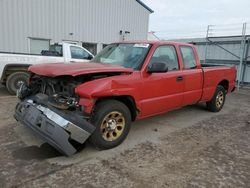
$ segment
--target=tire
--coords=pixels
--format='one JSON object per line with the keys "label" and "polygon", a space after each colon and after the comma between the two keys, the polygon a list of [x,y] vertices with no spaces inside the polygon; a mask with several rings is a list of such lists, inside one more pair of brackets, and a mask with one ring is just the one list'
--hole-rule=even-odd
{"label": "tire", "polygon": [[123,103],[116,100],[106,100],[99,103],[95,106],[93,114],[91,118],[91,122],[96,128],[96,129],[89,139],[92,144],[97,148],[101,150],[104,150],[113,148],[119,145],[124,141],[128,134],[131,126],[131,115],[130,111],[127,106]]}
{"label": "tire", "polygon": [[22,83],[28,84],[29,74],[26,72],[15,72],[8,76],[6,83],[6,86],[10,94],[15,95],[17,91]]}
{"label": "tire", "polygon": [[215,93],[211,101],[207,102],[207,107],[210,111],[215,112],[219,112],[223,107],[225,102],[226,96],[226,91],[224,87],[220,85],[218,85],[216,89]]}

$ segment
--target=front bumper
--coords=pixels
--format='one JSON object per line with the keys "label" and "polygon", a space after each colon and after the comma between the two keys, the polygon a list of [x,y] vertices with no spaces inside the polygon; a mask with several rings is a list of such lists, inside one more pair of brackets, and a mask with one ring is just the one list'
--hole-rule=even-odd
{"label": "front bumper", "polygon": [[78,143],[83,144],[94,131],[96,128],[80,116],[73,113],[66,112],[56,109],[52,107],[49,107],[34,103],[34,100],[27,100],[21,102],[17,104],[14,117],[19,121],[26,126],[30,128],[42,138],[46,142],[47,142],[54,147],[63,154],[68,156],[72,155],[77,152],[76,148],[72,144],[71,140],[77,141]]}

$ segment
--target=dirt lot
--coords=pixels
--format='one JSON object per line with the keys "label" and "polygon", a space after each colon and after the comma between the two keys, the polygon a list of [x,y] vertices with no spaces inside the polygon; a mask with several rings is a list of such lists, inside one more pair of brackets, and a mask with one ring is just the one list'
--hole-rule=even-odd
{"label": "dirt lot", "polygon": [[98,151],[88,144],[77,154],[72,157],[66,157],[62,156],[52,148],[34,137],[28,130],[16,123],[12,116],[16,98],[8,96],[4,90],[0,88],[0,187],[250,187],[250,90],[245,90],[239,93],[234,93],[228,96],[224,109],[219,113],[208,112],[203,104],[188,107],[159,116],[134,123],[129,135],[125,142],[119,147],[106,151]]}

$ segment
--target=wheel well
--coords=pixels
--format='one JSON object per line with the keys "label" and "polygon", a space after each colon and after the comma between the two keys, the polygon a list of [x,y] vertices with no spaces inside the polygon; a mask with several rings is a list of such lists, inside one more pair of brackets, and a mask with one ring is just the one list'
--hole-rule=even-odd
{"label": "wheel well", "polygon": [[227,80],[223,80],[217,85],[219,85],[223,86],[226,91],[228,91],[229,87],[229,81]]}
{"label": "wheel well", "polygon": [[1,79],[1,83],[5,84],[8,77],[10,75],[15,72],[28,72],[28,69],[30,65],[28,64],[20,65],[12,64],[10,65],[6,65],[3,71],[3,73]]}
{"label": "wheel well", "polygon": [[126,105],[130,111],[132,119],[132,121],[135,121],[137,115],[138,109],[137,110],[136,105],[133,97],[129,96],[111,96],[113,97],[108,97],[100,98],[97,100],[95,105],[100,102],[104,100],[111,99],[119,101]]}

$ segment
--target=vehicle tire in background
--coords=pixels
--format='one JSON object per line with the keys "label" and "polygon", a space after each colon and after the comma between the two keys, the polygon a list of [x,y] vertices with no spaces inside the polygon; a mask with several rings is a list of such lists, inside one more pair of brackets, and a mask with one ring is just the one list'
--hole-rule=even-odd
{"label": "vehicle tire in background", "polygon": [[215,93],[211,101],[207,102],[207,107],[210,111],[215,112],[219,112],[223,107],[225,102],[226,96],[226,91],[224,87],[220,85],[218,85],[216,89]]}
{"label": "vehicle tire in background", "polygon": [[90,141],[93,145],[99,149],[103,150],[104,149],[109,149],[117,146],[123,142],[127,136],[130,129],[131,123],[131,115],[130,111],[127,106],[123,103],[119,101],[115,100],[106,100],[99,103],[95,106],[93,114],[91,118],[91,122],[96,128],[95,132],[91,135],[90,140]]}
{"label": "vehicle tire in background", "polygon": [[21,85],[23,83],[28,84],[29,74],[26,72],[15,72],[8,76],[6,83],[6,86],[10,94],[15,95],[17,91]]}

